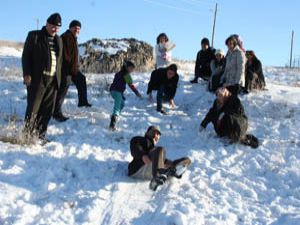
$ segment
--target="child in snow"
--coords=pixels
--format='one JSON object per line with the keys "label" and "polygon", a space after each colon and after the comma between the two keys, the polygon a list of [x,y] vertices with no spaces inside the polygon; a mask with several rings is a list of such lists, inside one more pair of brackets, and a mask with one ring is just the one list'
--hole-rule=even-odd
{"label": "child in snow", "polygon": [[221,78],[224,72],[225,66],[225,61],[224,54],[223,50],[219,49],[217,49],[215,53],[216,58],[212,60],[210,64],[211,72],[211,76],[209,80],[208,87],[209,91],[215,92],[218,88],[222,86],[221,82]]}
{"label": "child in snow", "polygon": [[156,63],[156,68],[160,68],[168,66],[171,62],[172,61],[172,57],[171,50],[176,47],[176,45],[170,42],[166,34],[165,33],[161,33],[157,38],[156,43],[157,43],[155,47]]}
{"label": "child in snow", "polygon": [[130,61],[125,61],[121,69],[117,74],[116,72],[112,85],[111,83],[110,91],[112,98],[113,96],[114,101],[114,105],[113,112],[111,118],[110,126],[109,126],[112,131],[116,130],[116,126],[117,118],[120,114],[124,106],[124,92],[126,88],[126,83],[136,95],[137,97],[142,98],[141,94],[139,92],[134,85],[130,74],[132,73],[135,67],[135,65]]}
{"label": "child in snow", "polygon": [[157,90],[157,111],[163,114],[167,114],[165,110],[163,108],[163,101],[168,101],[171,107],[174,108],[175,106],[174,98],[176,93],[179,77],[177,73],[177,66],[176,64],[172,64],[165,68],[160,68],[155,70],[151,73],[151,77],[148,86],[147,92],[149,101],[152,102],[153,98],[152,97],[152,92],[153,90]]}
{"label": "child in snow", "polygon": [[163,184],[166,180],[168,176],[174,176],[180,179],[181,175],[184,171],[179,172],[175,170],[178,169],[178,165],[185,165],[185,169],[191,162],[190,158],[184,157],[173,161],[166,159],[166,152],[164,148],[155,146],[158,142],[160,138],[161,134],[159,127],[153,126],[149,126],[144,136],[136,136],[131,139],[130,144],[130,149],[133,160],[129,163],[128,168],[128,176],[139,179],[151,179],[158,184]]}
{"label": "child in snow", "polygon": [[232,94],[227,88],[222,87],[217,90],[216,94],[217,98],[214,102],[213,107],[210,109],[205,118],[202,122],[200,128],[200,132],[205,129],[207,125],[211,122],[213,123],[216,133],[221,137],[225,137],[229,138],[233,142],[240,142],[246,145],[248,145],[254,148],[258,148],[258,142],[257,138],[252,135],[246,134],[248,126],[248,119],[245,113],[244,108],[242,104],[237,96]]}

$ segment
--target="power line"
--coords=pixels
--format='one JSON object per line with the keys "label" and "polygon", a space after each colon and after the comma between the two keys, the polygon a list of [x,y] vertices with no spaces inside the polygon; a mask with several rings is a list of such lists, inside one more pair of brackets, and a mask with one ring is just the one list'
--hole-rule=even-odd
{"label": "power line", "polygon": [[173,5],[169,5],[164,3],[159,2],[150,0],[144,0],[145,2],[154,4],[168,8],[173,9],[187,13],[192,13],[197,15],[201,15],[198,11],[190,10],[178,7]]}

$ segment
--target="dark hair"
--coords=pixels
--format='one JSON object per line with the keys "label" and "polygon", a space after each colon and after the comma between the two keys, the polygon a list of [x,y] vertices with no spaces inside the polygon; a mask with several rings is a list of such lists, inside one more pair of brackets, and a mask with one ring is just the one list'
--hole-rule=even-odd
{"label": "dark hair", "polygon": [[167,69],[167,70],[171,70],[175,72],[176,74],[177,72],[177,70],[178,68],[176,64],[172,64],[168,66]]}
{"label": "dark hair", "polygon": [[135,69],[135,64],[131,61],[127,60],[126,59],[123,63],[121,70],[121,71],[126,72],[128,71],[128,67],[134,67]]}
{"label": "dark hair", "polygon": [[79,26],[81,29],[81,25],[80,21],[76,20],[72,20],[69,25],[69,28],[76,27],[74,26]]}
{"label": "dark hair", "polygon": [[237,39],[232,35],[230,36],[226,39],[225,44],[228,45],[229,41],[233,41],[234,42],[234,46],[236,46],[238,43]]}
{"label": "dark hair", "polygon": [[210,46],[210,44],[209,39],[205,37],[205,39],[204,37],[201,41],[201,45],[207,44],[206,45]]}
{"label": "dark hair", "polygon": [[167,35],[165,34],[167,33],[160,33],[157,38],[156,41],[157,44],[159,44],[161,36],[162,38],[163,36],[166,40],[167,43],[169,40]]}
{"label": "dark hair", "polygon": [[256,57],[255,52],[252,50],[247,50],[246,53],[246,55],[251,55],[252,57]]}

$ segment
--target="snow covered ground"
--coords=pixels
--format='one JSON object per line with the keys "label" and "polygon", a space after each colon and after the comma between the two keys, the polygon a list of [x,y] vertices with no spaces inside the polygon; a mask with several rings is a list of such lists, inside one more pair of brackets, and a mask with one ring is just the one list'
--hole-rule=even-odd
{"label": "snow covered ground", "polygon": [[[250,121],[249,132],[255,134],[262,142],[258,150],[236,144],[230,145],[216,137],[211,125],[202,134],[198,133],[199,124],[214,100],[213,94],[206,92],[204,82],[193,86],[188,82],[192,77],[193,65],[185,64],[180,72],[181,76],[176,99],[177,108],[165,117],[156,113],[154,104],[149,104],[146,99],[140,101],[129,90],[126,94],[127,102],[117,132],[111,132],[107,129],[113,102],[106,88],[114,76],[110,74],[105,75],[87,74],[89,97],[93,104],[92,108],[77,108],[77,93],[74,87],[70,88],[63,110],[71,119],[64,123],[51,121],[48,131],[48,137],[54,141],[46,145],[21,146],[0,142],[0,224],[80,224],[111,225],[196,225],[245,224],[300,225],[300,140],[299,136],[300,118],[300,72],[274,68],[265,68],[268,91],[249,94],[241,97]],[[137,181],[127,177],[127,165],[131,158],[129,151],[129,140],[136,135],[143,135],[149,125],[159,125],[163,134],[159,145],[166,146],[168,157],[172,159],[183,156],[189,156],[193,162],[189,170],[181,180],[172,180],[159,191],[153,193],[148,187],[149,181]],[[26,92],[22,82],[19,62],[5,60],[3,55],[0,59],[6,67],[0,66],[0,124],[2,136],[20,135],[26,103]],[[139,90],[145,95],[150,72],[133,76]]]}

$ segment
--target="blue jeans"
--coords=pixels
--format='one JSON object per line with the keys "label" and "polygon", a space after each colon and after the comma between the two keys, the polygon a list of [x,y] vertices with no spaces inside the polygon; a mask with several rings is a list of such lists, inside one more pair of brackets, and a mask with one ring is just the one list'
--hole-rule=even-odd
{"label": "blue jeans", "polygon": [[121,112],[124,107],[125,103],[124,102],[124,98],[122,93],[117,91],[111,91],[110,93],[114,100],[114,104],[113,113],[112,115],[119,116]]}

